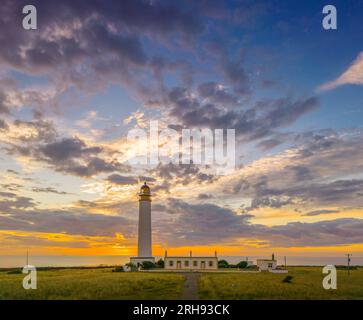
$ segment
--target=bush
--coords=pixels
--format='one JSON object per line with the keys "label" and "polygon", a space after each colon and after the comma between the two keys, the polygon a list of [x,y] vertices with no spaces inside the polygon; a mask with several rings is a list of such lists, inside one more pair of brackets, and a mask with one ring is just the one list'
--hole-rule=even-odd
{"label": "bush", "polygon": [[349,270],[347,269],[352,270],[356,270],[358,269],[357,266],[349,266],[349,269],[348,266],[341,265],[337,265],[336,268],[338,270]]}
{"label": "bush", "polygon": [[11,275],[12,274],[22,274],[22,271],[20,270],[10,270],[12,271],[8,271],[7,274]]}
{"label": "bush", "polygon": [[134,264],[130,262],[131,263],[127,263],[126,266],[130,268],[131,271],[137,271],[137,266]]}
{"label": "bush", "polygon": [[164,268],[164,260],[163,259],[159,259],[156,263],[156,267],[160,268]]}
{"label": "bush", "polygon": [[229,268],[229,263],[225,260],[219,260],[218,263],[218,268]]}
{"label": "bush", "polygon": [[152,262],[148,261],[144,261],[143,263],[142,261],[142,269],[146,270],[155,268],[157,266]]}
{"label": "bush", "polygon": [[242,269],[246,268],[248,265],[247,261],[242,261],[237,264],[237,268]]}
{"label": "bush", "polygon": [[111,271],[113,272],[124,272],[125,271],[123,267],[122,266],[120,267],[116,267],[116,268]]}
{"label": "bush", "polygon": [[292,283],[292,281],[293,277],[289,275],[285,277],[282,281],[284,283]]}

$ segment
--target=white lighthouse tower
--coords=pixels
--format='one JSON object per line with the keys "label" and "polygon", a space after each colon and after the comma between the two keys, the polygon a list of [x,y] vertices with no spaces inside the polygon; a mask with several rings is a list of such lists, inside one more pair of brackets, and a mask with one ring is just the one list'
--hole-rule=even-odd
{"label": "white lighthouse tower", "polygon": [[151,217],[151,195],[150,188],[145,182],[140,191],[139,196],[139,212],[138,235],[138,256],[130,259],[131,262],[137,265],[145,261],[155,262],[155,258],[152,256],[152,240]]}

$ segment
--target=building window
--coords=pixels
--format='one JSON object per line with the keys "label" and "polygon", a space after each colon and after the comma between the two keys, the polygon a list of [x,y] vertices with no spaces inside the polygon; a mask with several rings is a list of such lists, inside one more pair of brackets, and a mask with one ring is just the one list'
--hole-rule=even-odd
{"label": "building window", "polygon": [[209,261],[209,267],[213,267],[213,261]]}
{"label": "building window", "polygon": [[171,259],[169,262],[169,266],[172,267],[173,265],[173,261]]}
{"label": "building window", "polygon": [[184,261],[184,263],[185,267],[189,267],[189,261]]}
{"label": "building window", "polygon": [[272,263],[268,263],[268,268],[272,268],[273,266],[273,264]]}
{"label": "building window", "polygon": [[193,266],[196,267],[198,266],[198,261],[193,261]]}

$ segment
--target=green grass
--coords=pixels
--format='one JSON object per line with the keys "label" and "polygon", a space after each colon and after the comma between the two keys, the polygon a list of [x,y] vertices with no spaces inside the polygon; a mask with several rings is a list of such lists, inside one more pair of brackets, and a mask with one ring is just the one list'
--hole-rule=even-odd
{"label": "green grass", "polygon": [[25,275],[23,274],[9,274],[6,272],[0,272],[0,300],[9,299],[65,299],[69,300],[74,299],[179,299],[184,282],[184,276],[170,273],[132,273],[130,272],[118,273],[113,272],[109,267],[104,269],[86,269],[82,270],[70,269],[39,271],[37,273],[37,290],[24,290],[22,286],[22,281]]}
{"label": "green grass", "polygon": [[[349,277],[346,270],[338,270],[337,281],[337,290],[325,290],[322,286],[322,279],[327,275],[322,274],[322,268],[314,267],[294,267],[289,269],[289,274],[274,274],[266,272],[260,273],[226,273],[202,274],[199,280],[199,298],[204,299],[302,299],[363,299],[363,269],[352,270]],[[291,283],[284,283],[283,280],[287,275],[292,276]]]}
{"label": "green grass", "polygon": [[[8,274],[8,271],[0,271],[0,300],[5,299],[146,299],[180,299],[185,279],[183,275],[175,273],[112,272],[112,268],[99,268],[95,269],[67,269],[41,270],[37,272],[38,290],[24,290],[22,286],[23,274]],[[204,299],[336,299],[363,299],[363,268],[352,270],[349,277],[346,270],[338,270],[337,290],[324,290],[322,286],[323,275],[322,268],[312,267],[290,267],[288,275],[292,277],[291,283],[282,282],[287,274],[274,274],[266,272],[260,273],[246,273],[238,271],[230,273],[201,273],[199,280],[199,298]]]}

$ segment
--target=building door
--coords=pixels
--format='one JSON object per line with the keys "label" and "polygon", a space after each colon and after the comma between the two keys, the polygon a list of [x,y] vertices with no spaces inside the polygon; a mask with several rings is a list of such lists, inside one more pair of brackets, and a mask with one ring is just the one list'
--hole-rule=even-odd
{"label": "building door", "polygon": [[201,269],[205,269],[205,261],[201,261]]}
{"label": "building door", "polygon": [[177,261],[177,269],[181,269],[181,261]]}

